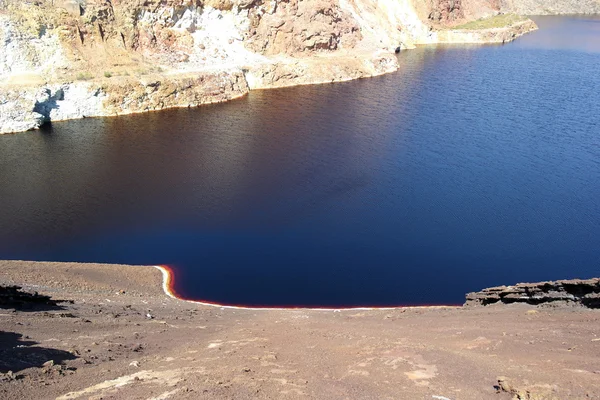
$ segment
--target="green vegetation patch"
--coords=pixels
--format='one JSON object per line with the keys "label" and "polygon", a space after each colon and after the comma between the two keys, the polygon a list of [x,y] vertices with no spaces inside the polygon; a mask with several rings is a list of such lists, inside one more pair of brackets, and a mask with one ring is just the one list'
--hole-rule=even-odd
{"label": "green vegetation patch", "polygon": [[502,14],[489,18],[481,19],[457,26],[452,29],[476,30],[497,28],[501,28],[511,26],[518,23],[526,21],[528,18],[520,15],[512,14]]}
{"label": "green vegetation patch", "polygon": [[79,73],[77,76],[77,80],[90,80],[94,78],[94,76],[92,74],[88,73]]}

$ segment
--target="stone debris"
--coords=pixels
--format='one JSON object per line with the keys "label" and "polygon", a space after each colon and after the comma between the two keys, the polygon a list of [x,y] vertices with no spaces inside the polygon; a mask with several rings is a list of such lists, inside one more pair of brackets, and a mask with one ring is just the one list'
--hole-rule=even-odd
{"label": "stone debris", "polygon": [[132,351],[137,352],[141,352],[144,348],[145,347],[141,344],[139,344],[135,345],[132,349]]}
{"label": "stone debris", "polygon": [[[561,306],[528,314],[529,307],[439,307],[378,310],[343,310],[339,313],[310,310],[226,310],[167,298],[161,287],[163,276],[156,268],[67,263],[61,264],[1,261],[2,278],[6,283],[21,281],[24,288],[36,288],[42,294],[74,299],[75,303],[56,313],[74,312],[79,318],[48,318],[41,312],[1,312],[0,320],[0,398],[61,399],[68,400],[94,398],[177,400],[249,398],[265,399],[294,398],[399,398],[443,400],[472,399],[599,399],[598,380],[600,369],[594,362],[600,353],[599,314],[594,310]],[[154,321],[145,317],[149,312],[155,315]],[[94,323],[82,323],[87,317]],[[167,324],[157,323],[163,317]],[[122,289],[126,295],[115,294]]]}
{"label": "stone debris", "polygon": [[542,400],[559,399],[555,395],[558,389],[558,385],[542,384],[528,384],[524,387],[518,387],[514,384],[512,379],[510,380],[506,377],[500,375],[497,379],[497,383],[494,387],[497,393],[505,393],[510,394],[513,400]]}
{"label": "stone debris", "polygon": [[9,371],[6,373],[0,373],[0,382],[6,381],[10,381],[14,380],[19,379],[18,375],[16,375],[13,371]]}

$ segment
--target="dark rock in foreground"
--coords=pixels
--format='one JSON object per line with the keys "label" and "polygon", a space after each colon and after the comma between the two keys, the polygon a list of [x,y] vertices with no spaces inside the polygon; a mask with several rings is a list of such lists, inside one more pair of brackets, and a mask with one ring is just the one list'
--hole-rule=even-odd
{"label": "dark rock in foreground", "polygon": [[590,308],[600,308],[600,278],[595,278],[584,280],[576,279],[534,283],[522,283],[512,286],[503,286],[488,288],[481,291],[467,294],[465,306],[483,306],[498,303],[504,304],[521,303],[536,305],[546,304],[551,305],[563,305],[567,304],[576,305],[581,305]]}

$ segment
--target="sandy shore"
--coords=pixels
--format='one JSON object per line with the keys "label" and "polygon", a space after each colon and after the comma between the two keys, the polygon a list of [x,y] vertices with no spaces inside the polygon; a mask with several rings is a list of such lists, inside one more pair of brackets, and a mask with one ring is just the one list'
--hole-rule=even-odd
{"label": "sandy shore", "polygon": [[521,305],[466,308],[456,307],[328,311],[306,310],[246,310],[222,308],[191,303],[169,297],[163,290],[163,275],[157,268],[85,264],[0,261],[0,285],[18,284],[28,291],[37,291],[54,299],[73,300],[56,307],[0,308],[0,398],[5,399],[316,399],[600,399],[600,311],[577,307],[544,308]]}

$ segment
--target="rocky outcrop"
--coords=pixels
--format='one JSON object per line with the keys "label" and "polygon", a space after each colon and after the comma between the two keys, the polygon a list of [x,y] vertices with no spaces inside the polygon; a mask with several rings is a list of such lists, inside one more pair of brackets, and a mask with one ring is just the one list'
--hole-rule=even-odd
{"label": "rocky outcrop", "polygon": [[244,78],[242,71],[218,71],[214,72],[179,74],[173,76],[157,74],[148,75],[140,78],[120,77],[90,82],[73,82],[35,86],[14,86],[0,91],[0,133],[22,131],[38,128],[43,122],[101,116],[113,116],[159,110],[178,107],[191,107],[206,104],[226,101],[246,95],[249,89]]}
{"label": "rocky outcrop", "polygon": [[54,70],[65,68],[68,64],[67,56],[65,55],[58,35],[47,34],[40,32],[34,32],[29,29],[17,21],[12,20],[8,16],[0,14],[0,79],[10,75],[23,74],[51,74]]}
{"label": "rocky outcrop", "polygon": [[248,16],[250,28],[245,34],[249,48],[258,53],[266,55],[285,54],[291,55],[309,52],[332,51],[342,48],[354,48],[362,38],[360,26],[348,11],[344,10],[338,3],[327,0],[301,1],[296,0],[285,2],[272,1],[265,4],[268,8],[253,7],[249,9]]}
{"label": "rocky outcrop", "polygon": [[462,0],[430,0],[431,6],[431,11],[428,16],[428,19],[436,23],[451,24],[458,20],[462,20],[464,17],[464,11],[462,7]]}
{"label": "rocky outcrop", "polygon": [[537,283],[522,283],[512,286],[504,286],[488,288],[481,291],[467,294],[465,306],[484,306],[494,304],[506,304],[521,303],[533,305],[579,305],[591,308],[600,308],[600,278],[581,280],[581,279],[553,281]]}
{"label": "rocky outcrop", "polygon": [[113,81],[108,79],[97,89],[106,94],[103,104],[106,115],[118,115],[159,110],[177,107],[192,107],[207,104],[228,101],[242,96],[248,93],[248,87],[244,78],[242,71],[218,71],[213,73],[195,73],[179,74],[174,76],[162,75],[151,75],[138,80],[125,79]]}
{"label": "rocky outcrop", "polygon": [[29,90],[21,90],[18,88],[4,88],[0,90],[0,134],[25,131],[39,128],[44,122],[44,116],[34,111],[36,100],[36,92]]}
{"label": "rocky outcrop", "polygon": [[421,19],[434,28],[440,29],[453,27],[472,20],[490,17],[502,12],[501,0],[436,0],[416,1],[412,2],[416,11]]}

